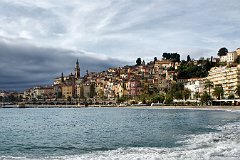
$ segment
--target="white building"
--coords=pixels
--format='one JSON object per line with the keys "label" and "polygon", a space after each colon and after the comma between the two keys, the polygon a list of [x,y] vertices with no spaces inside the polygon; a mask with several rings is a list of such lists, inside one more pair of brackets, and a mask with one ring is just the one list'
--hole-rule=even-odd
{"label": "white building", "polygon": [[[189,89],[191,92],[190,100],[191,99],[196,99],[196,95],[198,94],[199,95],[203,93],[204,87],[204,80],[201,78],[191,78],[193,79],[188,79],[184,84],[185,88]],[[199,96],[198,98],[200,98]]]}
{"label": "white building", "polygon": [[227,63],[232,62],[233,62],[238,58],[236,57],[240,56],[240,48],[236,49],[238,50],[232,52],[228,52],[227,55],[223,56],[220,57],[220,62],[229,62]]}

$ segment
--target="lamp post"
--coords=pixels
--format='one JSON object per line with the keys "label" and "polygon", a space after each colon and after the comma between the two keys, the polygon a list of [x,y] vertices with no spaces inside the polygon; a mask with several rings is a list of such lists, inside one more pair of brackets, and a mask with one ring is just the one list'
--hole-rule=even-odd
{"label": "lamp post", "polygon": [[196,98],[196,105],[198,105],[198,101],[199,91],[199,87],[197,86],[195,86],[195,90]]}

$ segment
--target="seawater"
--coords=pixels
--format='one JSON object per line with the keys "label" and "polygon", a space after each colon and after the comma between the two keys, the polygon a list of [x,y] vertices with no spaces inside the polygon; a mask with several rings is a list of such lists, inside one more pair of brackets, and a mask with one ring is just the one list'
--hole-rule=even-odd
{"label": "seawater", "polygon": [[0,109],[0,159],[6,160],[17,159],[17,160],[34,159],[38,160],[43,159],[68,159],[72,160],[79,159],[87,160],[91,159],[95,160],[99,159],[103,160],[108,159],[126,160],[131,159],[141,160],[142,159],[170,160],[179,159],[185,160],[202,159],[218,159],[240,160],[240,112],[219,111],[207,110],[156,109],[142,109],[120,108],[96,108],[62,109],[58,108],[50,109],[35,109]]}

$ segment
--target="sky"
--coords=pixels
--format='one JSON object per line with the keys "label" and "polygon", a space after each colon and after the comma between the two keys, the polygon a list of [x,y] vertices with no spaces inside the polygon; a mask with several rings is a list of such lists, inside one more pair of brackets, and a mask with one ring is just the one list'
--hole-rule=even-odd
{"label": "sky", "polygon": [[135,64],[136,59],[140,57],[147,62],[151,60],[155,57],[161,58],[163,52],[176,52],[181,55],[181,59],[185,59],[189,55],[194,58],[217,56],[217,52],[220,48],[225,47],[230,51],[235,50],[240,47],[240,0],[187,0],[41,0],[37,1],[29,0],[0,0],[0,90],[21,90],[38,85],[44,85],[51,84],[56,76],[57,78],[62,72],[66,75],[74,71],[74,66],[77,59],[79,59],[81,70],[81,75],[85,75],[85,70],[94,71],[103,71],[110,67],[116,67]]}

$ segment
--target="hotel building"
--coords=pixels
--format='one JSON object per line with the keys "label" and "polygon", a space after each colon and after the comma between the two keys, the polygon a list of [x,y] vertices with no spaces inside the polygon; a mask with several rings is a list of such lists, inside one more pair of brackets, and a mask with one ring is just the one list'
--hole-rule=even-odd
{"label": "hotel building", "polygon": [[[222,85],[224,92],[224,97],[226,98],[230,95],[235,95],[236,97],[235,91],[238,85],[240,85],[240,65],[236,66],[238,67],[230,67],[226,66],[220,67],[214,67],[209,71],[209,75],[208,75],[207,79],[213,82],[214,86],[221,85]],[[211,94],[213,91],[214,90],[211,90]]]}

